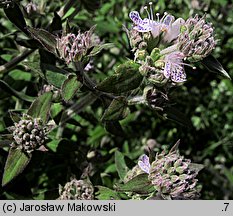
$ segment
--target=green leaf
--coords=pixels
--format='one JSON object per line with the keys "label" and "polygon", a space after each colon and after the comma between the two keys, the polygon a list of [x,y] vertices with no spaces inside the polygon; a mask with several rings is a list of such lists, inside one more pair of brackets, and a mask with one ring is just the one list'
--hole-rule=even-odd
{"label": "green leaf", "polygon": [[56,51],[57,41],[55,36],[47,31],[43,29],[38,29],[30,27],[27,27],[28,31],[31,33],[32,37],[39,41],[43,46],[46,50],[52,53],[56,54]]}
{"label": "green leaf", "polygon": [[1,92],[3,90],[8,93],[20,99],[26,101],[31,102],[36,98],[27,95],[21,92],[19,92],[10,87],[7,83],[2,80],[0,80],[0,88]]}
{"label": "green leaf", "polygon": [[121,120],[125,118],[127,114],[127,99],[126,101],[125,97],[118,97],[114,99],[113,100],[109,106],[105,111],[102,117],[102,120],[105,121],[109,121],[113,120],[116,121]]}
{"label": "green leaf", "polygon": [[135,63],[132,61],[128,61],[117,67],[116,74],[115,74],[107,78],[102,82],[98,85],[96,87],[98,90],[110,93],[120,93],[129,91],[138,88],[141,83],[143,79],[143,76],[138,72],[139,65]]}
{"label": "green leaf", "polygon": [[4,9],[4,11],[9,20],[22,31],[27,35],[28,35],[28,33],[26,29],[26,23],[22,12],[18,5],[19,4],[14,4],[14,7],[13,8],[11,7]]}
{"label": "green leaf", "polygon": [[122,153],[117,150],[115,152],[115,163],[118,174],[121,180],[124,180],[125,175],[126,176],[128,169],[128,168],[125,161],[124,156]]}
{"label": "green leaf", "polygon": [[95,186],[98,188],[98,192],[95,195],[95,197],[99,200],[120,200],[120,198],[117,192],[106,187],[100,186]]}
{"label": "green leaf", "polygon": [[45,74],[47,82],[52,85],[58,88],[61,88],[62,85],[67,78],[64,74],[58,73],[50,70],[46,70]]}
{"label": "green leaf", "polygon": [[28,164],[31,158],[31,155],[25,153],[18,149],[13,149],[11,148],[9,152],[5,166],[4,171],[2,182],[2,186],[4,186],[14,179],[17,176],[21,173],[22,173],[25,168]]}
{"label": "green leaf", "polygon": [[76,75],[71,75],[73,74],[69,75],[67,79],[64,82],[62,86],[62,97],[66,102],[70,100],[76,93],[80,87],[80,82],[78,80]]}
{"label": "green leaf", "polygon": [[62,140],[63,139],[55,140],[55,139],[46,144],[46,148],[47,147],[53,151],[53,152],[57,152],[57,149]]}
{"label": "green leaf", "polygon": [[21,64],[27,67],[33,72],[37,74],[42,78],[44,79],[45,77],[42,71],[41,71],[39,62],[35,61],[37,62],[24,62]]}
{"label": "green leaf", "polygon": [[117,184],[116,187],[116,191],[125,192],[135,192],[141,194],[147,194],[152,192],[155,191],[154,187],[148,179],[148,174],[144,173],[138,175],[126,183],[124,184]]}
{"label": "green leaf", "polygon": [[21,120],[21,116],[17,113],[12,111],[9,111],[10,116],[13,122],[19,122]]}
{"label": "green leaf", "polygon": [[224,76],[229,79],[231,79],[230,75],[225,71],[220,62],[211,55],[208,56],[201,61],[202,64],[211,72],[219,74]]}
{"label": "green leaf", "polygon": [[52,94],[51,92],[47,92],[40,96],[33,102],[28,110],[27,114],[35,118],[41,118],[44,123],[46,123],[48,119],[49,115],[49,113],[51,105],[52,98]]}
{"label": "green leaf", "polygon": [[103,44],[95,46],[92,50],[88,56],[89,57],[95,56],[96,55],[102,51],[104,49],[108,49],[114,47],[114,44],[112,43],[105,43],[107,44]]}
{"label": "green leaf", "polygon": [[123,137],[125,137],[125,133],[122,128],[120,123],[117,121],[105,121],[104,124],[106,130],[110,133],[116,136]]}

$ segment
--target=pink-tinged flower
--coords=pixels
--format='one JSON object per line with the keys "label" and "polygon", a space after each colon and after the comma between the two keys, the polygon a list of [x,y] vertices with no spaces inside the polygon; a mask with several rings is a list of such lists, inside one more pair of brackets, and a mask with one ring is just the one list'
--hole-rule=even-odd
{"label": "pink-tinged flower", "polygon": [[149,174],[150,166],[149,157],[148,156],[144,154],[145,155],[142,155],[139,159],[138,164],[141,169],[145,172]]}
{"label": "pink-tinged flower", "polygon": [[176,51],[178,52],[173,52],[169,54],[165,55],[164,62],[165,60],[164,75],[167,79],[171,79],[174,82],[178,83],[186,81],[186,76],[183,65],[186,63],[183,63],[184,56],[183,53]]}
{"label": "pink-tinged flower", "polygon": [[154,15],[152,7],[152,2],[149,3],[150,7],[150,14],[149,12],[146,5],[144,8],[148,14],[148,18],[146,18],[142,19],[137,11],[134,11],[130,12],[129,16],[132,21],[133,21],[134,25],[133,29],[137,30],[139,32],[151,32],[154,38],[158,37],[162,32],[163,34],[163,41],[166,42],[171,42],[179,36],[180,30],[181,25],[185,22],[182,18],[177,19],[174,23],[174,18],[172,15],[168,14],[165,12],[161,19],[160,17],[160,13],[156,13],[157,20],[154,20]]}

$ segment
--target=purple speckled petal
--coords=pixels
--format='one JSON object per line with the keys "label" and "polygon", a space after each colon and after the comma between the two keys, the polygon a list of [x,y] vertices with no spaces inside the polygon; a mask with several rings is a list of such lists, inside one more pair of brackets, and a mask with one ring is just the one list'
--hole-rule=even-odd
{"label": "purple speckled petal", "polygon": [[141,169],[145,172],[149,174],[150,167],[149,158],[148,156],[144,154],[145,155],[142,155],[139,159],[138,164]]}
{"label": "purple speckled petal", "polygon": [[138,12],[136,11],[132,11],[132,13],[131,11],[129,15],[130,19],[134,22],[134,24],[138,25],[142,23],[143,20],[141,18]]}
{"label": "purple speckled petal", "polygon": [[171,73],[171,63],[170,62],[166,62],[164,70],[164,76],[168,79],[170,77]]}
{"label": "purple speckled petal", "polygon": [[140,32],[148,32],[152,30],[153,29],[149,26],[143,25],[145,26],[141,25],[136,25],[138,26],[133,27],[134,29]]}
{"label": "purple speckled petal", "polygon": [[186,76],[183,66],[177,65],[173,65],[171,75],[171,80],[175,82],[182,82],[186,81]]}

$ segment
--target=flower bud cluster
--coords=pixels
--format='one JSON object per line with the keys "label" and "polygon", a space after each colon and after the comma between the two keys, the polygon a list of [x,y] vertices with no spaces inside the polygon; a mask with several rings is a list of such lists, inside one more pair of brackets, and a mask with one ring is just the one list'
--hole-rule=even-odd
{"label": "flower bud cluster", "polygon": [[19,122],[14,124],[15,125],[10,128],[11,132],[12,130],[14,142],[11,145],[12,148],[15,148],[20,149],[25,152],[30,153],[35,150],[38,149],[44,144],[46,139],[47,127],[45,126],[40,118],[33,118],[30,116],[26,114],[24,114],[22,118]]}
{"label": "flower bud cluster", "polygon": [[60,195],[58,199],[61,200],[93,200],[94,198],[94,190],[93,186],[89,182],[82,180],[72,179],[71,181],[66,183],[64,187],[60,187],[59,192]]}
{"label": "flower bud cluster", "polygon": [[63,58],[66,62],[68,64],[71,62],[79,61],[81,60],[83,56],[85,56],[88,50],[95,45],[96,41],[96,37],[95,39],[93,33],[94,28],[93,28],[88,31],[82,33],[79,31],[77,35],[70,33],[61,37],[62,38],[57,39],[57,48],[61,58]]}
{"label": "flower bud cluster", "polygon": [[190,168],[191,162],[190,160],[186,159],[182,156],[181,156],[177,152],[168,154],[163,153],[157,156],[156,160],[151,164],[150,169],[149,178],[151,182],[159,193],[165,195],[169,195],[173,199],[197,199],[200,195],[200,189],[197,184],[196,175],[197,177],[198,172]]}
{"label": "flower bud cluster", "polygon": [[206,57],[214,48],[216,44],[216,41],[214,40],[213,31],[211,24],[206,23],[204,17],[200,18],[199,18],[197,14],[194,18],[189,18],[185,23],[182,30],[182,33],[179,34],[177,45],[178,43],[178,48],[188,59],[190,61],[195,62],[193,61],[198,61]]}
{"label": "flower bud cluster", "polygon": [[145,195],[147,192],[141,194],[133,193],[128,193],[132,196],[140,197],[141,199],[150,198],[152,193],[152,196],[160,196],[165,199],[199,199],[200,195],[201,186],[197,183],[198,181],[197,176],[199,171],[203,168],[202,165],[198,165],[200,168],[195,167],[190,160],[185,158],[179,154],[177,150],[168,152],[167,154],[164,150],[161,154],[157,154],[154,161],[151,164],[147,155],[143,155],[139,158],[138,163],[133,169],[128,172],[123,182],[126,183],[132,179],[143,173],[148,175],[148,180],[149,181],[144,184],[148,186],[148,182],[153,186],[155,190],[150,194]]}
{"label": "flower bud cluster", "polygon": [[[142,19],[137,11],[130,12],[129,16],[133,23],[132,29],[128,33],[134,55],[134,61],[141,64],[140,73],[147,77],[149,82],[153,84],[159,84],[163,86],[168,85],[177,85],[186,81],[186,74],[184,70],[184,65],[191,66],[190,64],[184,63],[187,60],[191,62],[199,61],[209,55],[216,45],[212,25],[205,22],[205,17],[199,18],[197,15],[186,20],[180,18],[176,19],[171,15],[165,12],[161,17],[159,13],[154,14],[152,2],[149,2],[149,9],[146,5],[144,8],[148,16],[147,18]],[[156,48],[156,53],[152,54]]]}

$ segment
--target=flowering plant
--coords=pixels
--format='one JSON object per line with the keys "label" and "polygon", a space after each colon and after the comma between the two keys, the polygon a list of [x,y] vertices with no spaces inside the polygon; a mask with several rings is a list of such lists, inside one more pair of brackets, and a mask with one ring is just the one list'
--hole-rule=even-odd
{"label": "flowering plant", "polygon": [[[219,53],[221,49],[218,31],[219,27],[211,16],[212,11],[204,10],[206,14],[201,16],[202,12],[189,10],[180,16],[175,6],[181,6],[176,2],[168,5],[169,13],[164,11],[162,1],[157,4],[150,2],[139,11],[133,9],[143,7],[137,3],[118,1],[105,2],[87,0],[62,2],[58,0],[52,1],[0,0],[1,15],[0,30],[0,91],[0,162],[3,172],[0,172],[2,183],[0,198],[10,199],[19,197],[37,199],[77,199],[81,200],[100,199],[199,199],[203,197],[213,196],[211,191],[201,190],[205,177],[211,162],[215,161],[218,166],[210,170],[221,170],[221,175],[229,176],[228,163],[223,162],[225,158],[232,159],[232,155],[226,145],[220,145],[225,130],[230,134],[231,125],[225,119],[231,122],[231,106],[222,109],[222,100],[227,101],[230,97],[232,84],[229,76],[220,63],[213,55],[218,56],[225,64],[225,59]],[[172,143],[179,138],[183,141],[178,152],[178,143],[171,148],[164,144]],[[218,73],[228,79],[212,82],[217,77],[207,71]],[[219,106],[218,114],[214,115],[209,114],[208,108],[216,112],[215,102]],[[219,185],[223,183],[229,187],[230,180],[226,183],[226,178],[220,178]],[[214,141],[206,141],[206,133],[214,137]],[[230,135],[223,140],[227,143],[232,139]],[[204,166],[199,164],[205,164],[206,173],[200,171]],[[217,128],[216,132],[209,129],[212,125]],[[222,114],[221,123],[215,123]],[[24,192],[19,191],[14,188],[22,188]],[[174,120],[178,125],[168,120]]]}

